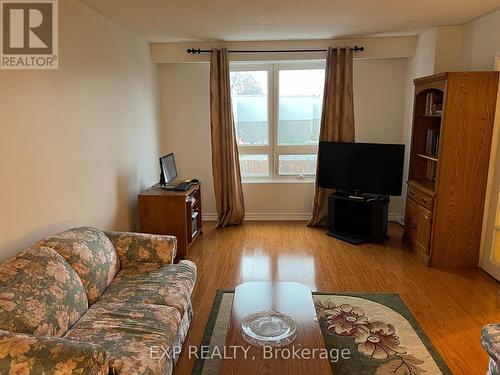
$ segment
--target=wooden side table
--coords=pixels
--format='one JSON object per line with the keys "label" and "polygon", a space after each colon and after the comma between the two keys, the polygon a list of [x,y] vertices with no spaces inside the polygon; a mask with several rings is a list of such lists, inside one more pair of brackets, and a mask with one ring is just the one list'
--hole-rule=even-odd
{"label": "wooden side table", "polygon": [[140,193],[138,197],[139,224],[140,232],[145,233],[168,235],[173,235],[177,237],[177,258],[184,258],[188,256],[188,249],[202,232],[201,185],[193,185],[188,191],[170,191],[164,190],[157,184]]}

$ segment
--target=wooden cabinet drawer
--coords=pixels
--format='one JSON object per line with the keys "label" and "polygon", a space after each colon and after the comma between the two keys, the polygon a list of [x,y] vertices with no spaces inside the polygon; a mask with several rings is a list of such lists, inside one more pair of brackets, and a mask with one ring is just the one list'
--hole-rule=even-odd
{"label": "wooden cabinet drawer", "polygon": [[409,188],[408,197],[410,198],[418,204],[424,207],[429,210],[432,210],[433,206],[434,199],[430,197],[422,192],[410,186]]}
{"label": "wooden cabinet drawer", "polygon": [[410,243],[414,243],[416,239],[417,219],[417,213],[418,207],[416,203],[410,199],[407,199],[406,204],[406,209],[405,220],[404,231],[407,239]]}
{"label": "wooden cabinet drawer", "polygon": [[415,243],[418,249],[427,256],[429,255],[431,234],[432,228],[432,212],[420,206],[419,206],[417,210],[417,223]]}

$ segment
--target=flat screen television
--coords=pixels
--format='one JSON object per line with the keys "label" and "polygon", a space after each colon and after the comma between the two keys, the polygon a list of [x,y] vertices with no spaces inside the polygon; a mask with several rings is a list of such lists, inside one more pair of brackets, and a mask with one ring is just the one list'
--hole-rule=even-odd
{"label": "flat screen television", "polygon": [[400,144],[345,143],[339,142],[320,142],[318,154],[318,183],[320,187],[340,190],[352,193],[359,193],[400,196],[402,192],[402,183],[405,146]]}
{"label": "flat screen television", "polygon": [[169,154],[164,156],[160,158],[160,164],[161,172],[160,181],[160,185],[165,185],[177,177],[177,171],[173,152]]}

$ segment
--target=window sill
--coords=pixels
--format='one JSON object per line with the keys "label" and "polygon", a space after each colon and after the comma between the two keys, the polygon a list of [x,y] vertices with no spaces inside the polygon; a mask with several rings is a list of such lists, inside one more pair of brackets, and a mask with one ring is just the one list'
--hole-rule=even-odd
{"label": "window sill", "polygon": [[276,180],[270,179],[244,179],[243,177],[242,182],[244,184],[314,184],[316,180],[312,179],[280,179]]}

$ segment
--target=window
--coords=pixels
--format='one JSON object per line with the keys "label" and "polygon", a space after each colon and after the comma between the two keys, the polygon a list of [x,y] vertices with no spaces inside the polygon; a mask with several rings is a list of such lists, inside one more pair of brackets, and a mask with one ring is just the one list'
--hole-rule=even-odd
{"label": "window", "polygon": [[251,146],[262,145],[269,145],[268,102],[268,75],[266,71],[237,71],[231,73],[230,78],[233,112],[235,120],[238,144]]}
{"label": "window", "polygon": [[321,115],[323,95],[324,77],[324,70],[316,69],[310,69],[306,70],[279,70],[279,110],[278,145],[317,145],[319,138],[319,131]]}
{"label": "window", "polygon": [[239,158],[242,177],[265,177],[270,175],[269,164],[269,154],[240,154]]}
{"label": "window", "polygon": [[230,80],[233,110],[240,157],[240,164],[242,176],[245,181],[260,180],[312,180],[316,172],[317,154],[324,85],[324,64],[317,63],[273,64],[245,64],[231,64]]}
{"label": "window", "polygon": [[278,155],[279,164],[278,171],[278,175],[314,175],[316,172],[317,154],[301,154],[297,155],[289,154],[287,155]]}

